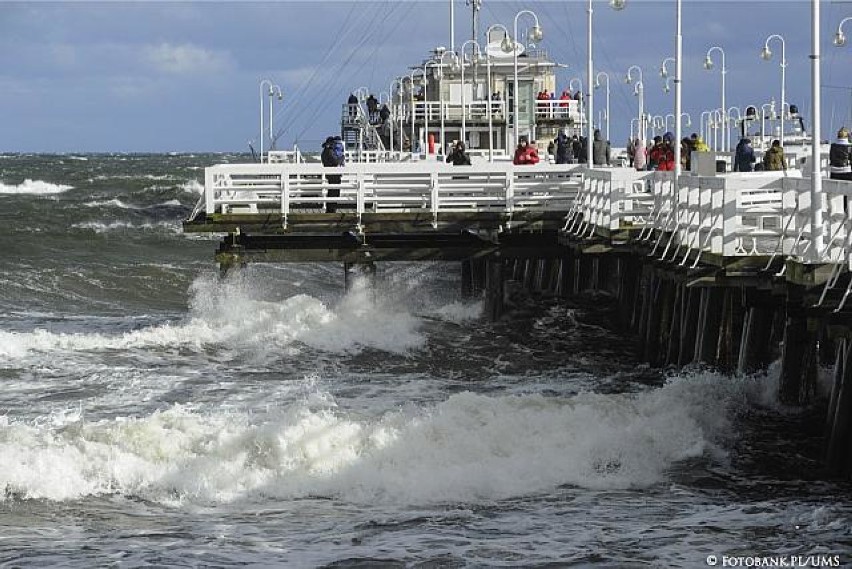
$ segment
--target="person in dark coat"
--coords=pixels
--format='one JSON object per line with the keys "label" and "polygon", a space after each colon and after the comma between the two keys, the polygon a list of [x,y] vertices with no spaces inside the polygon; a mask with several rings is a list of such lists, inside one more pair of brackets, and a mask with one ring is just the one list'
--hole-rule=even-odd
{"label": "person in dark coat", "polygon": [[[321,155],[321,161],[324,167],[328,167],[335,168],[344,166],[345,162],[344,147],[341,137],[328,137],[323,145],[323,149]],[[327,197],[340,197],[340,187],[342,176],[338,174],[327,174],[326,179],[329,186],[327,190]],[[333,202],[326,202],[326,213],[335,213],[337,209],[337,204]]]}
{"label": "person in dark coat", "polygon": [[596,129],[593,135],[594,137],[592,150],[593,156],[593,161],[594,165],[610,165],[610,145],[609,141],[603,140],[600,131]]}
{"label": "person in dark coat", "polygon": [[735,152],[734,167],[734,171],[745,172],[749,172],[753,171],[753,166],[756,161],[754,150],[751,144],[751,140],[744,136],[737,145]]}
{"label": "person in dark coat", "polygon": [[350,117],[355,117],[357,114],[358,101],[358,97],[352,92],[349,96],[347,101],[349,114]]}
{"label": "person in dark coat", "polygon": [[849,140],[849,133],[845,127],[838,131],[837,138],[835,142],[831,144],[829,154],[829,170],[831,179],[837,179],[841,180],[852,181],[852,147]]}
{"label": "person in dark coat", "polygon": [[567,130],[563,128],[554,140],[555,154],[555,160],[556,164],[567,164],[573,158],[572,145],[572,140],[568,137]]}
{"label": "person in dark coat", "polygon": [[366,103],[369,115],[370,122],[376,122],[378,115],[378,100],[371,94],[367,97]]}
{"label": "person in dark coat", "polygon": [[384,104],[379,112],[379,116],[382,123],[386,123],[390,117],[390,111],[387,105],[388,104]]}
{"label": "person in dark coat", "polygon": [[464,141],[458,141],[449,154],[447,155],[446,162],[451,163],[455,166],[464,165],[471,165],[470,157],[466,152]]}

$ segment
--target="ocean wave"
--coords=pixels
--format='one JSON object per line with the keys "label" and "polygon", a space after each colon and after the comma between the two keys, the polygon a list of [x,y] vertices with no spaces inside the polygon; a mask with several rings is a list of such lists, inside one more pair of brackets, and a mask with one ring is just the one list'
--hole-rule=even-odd
{"label": "ocean wave", "polygon": [[0,194],[26,194],[41,195],[61,193],[73,188],[69,185],[55,184],[39,180],[26,179],[21,184],[15,185],[9,185],[0,183]]}
{"label": "ocean wave", "polygon": [[125,202],[118,198],[114,198],[109,200],[99,200],[87,202],[82,205],[85,207],[97,208],[106,207],[116,207],[121,209],[134,210],[140,210],[164,207],[175,207],[182,206],[181,202],[176,199],[169,200],[161,203],[146,206],[133,204]]}
{"label": "ocean wave", "polygon": [[77,229],[90,230],[100,234],[115,232],[140,231],[151,231],[160,232],[164,229],[166,233],[173,234],[182,234],[182,227],[180,223],[176,221],[168,221],[136,223],[128,221],[115,221],[109,222],[91,221],[89,222],[81,222],[72,224],[71,227]]}
{"label": "ocean wave", "polygon": [[204,194],[204,185],[197,181],[198,180],[193,179],[188,181],[180,186],[182,190],[189,193],[198,194]]}
{"label": "ocean wave", "polygon": [[583,394],[562,398],[538,395],[494,396],[460,393],[432,406],[411,405],[373,417],[341,411],[331,395],[320,391],[265,413],[208,411],[178,406],[146,416],[90,421],[77,411],[23,424],[0,416],[0,487],[6,487],[6,496],[66,500],[106,493],[133,495],[164,503],[219,503],[272,496],[284,499],[329,496],[357,503],[477,503],[540,493],[564,485],[604,490],[648,487],[665,481],[667,471],[681,461],[721,453],[720,446],[730,433],[732,421],[760,380],[705,374],[676,378],[660,389],[632,394]]}
{"label": "ocean wave", "polygon": [[[250,281],[236,278],[222,284],[213,277],[198,278],[192,287],[191,312],[185,321],[141,329],[120,335],[88,334],[66,334],[40,330],[25,333],[0,331],[0,355],[11,361],[44,353],[169,348],[180,347],[202,351],[208,346],[224,345],[258,353],[266,353],[270,346],[291,346],[297,342],[317,350],[338,354],[353,353],[367,348],[402,354],[425,345],[426,339],[420,332],[421,320],[402,308],[378,304],[364,282],[359,280],[337,306],[331,308],[317,298],[302,293],[279,301],[257,299]],[[78,227],[100,231],[140,229],[135,225],[124,222],[106,223],[79,223]]]}

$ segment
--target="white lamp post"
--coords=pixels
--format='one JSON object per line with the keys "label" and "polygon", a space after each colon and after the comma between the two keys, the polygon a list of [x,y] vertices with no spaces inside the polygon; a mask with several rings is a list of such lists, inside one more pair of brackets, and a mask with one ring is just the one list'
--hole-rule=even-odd
{"label": "white lamp post", "polygon": [[718,51],[721,55],[721,102],[722,122],[724,126],[724,132],[721,150],[723,151],[731,149],[725,147],[725,142],[728,138],[727,134],[728,124],[726,113],[726,78],[727,70],[724,50],[718,46],[714,46],[708,49],[704,63],[704,68],[709,71],[713,69],[714,64],[710,54],[714,51]]}
{"label": "white lamp post", "polygon": [[471,39],[464,42],[461,47],[461,52],[459,60],[461,68],[461,101],[462,111],[461,134],[461,139],[467,146],[466,133],[466,94],[464,74],[465,62],[465,50],[467,45],[471,44],[476,50],[471,52],[471,62],[473,65],[480,55],[480,44],[475,40]]}
{"label": "white lamp post", "polygon": [[[592,42],[593,32],[593,0],[588,0],[587,11],[587,84],[589,91],[586,96],[587,142],[587,164],[590,169],[593,165],[593,131],[594,93],[592,87],[595,83],[594,67],[593,60],[593,46]],[[609,0],[610,7],[614,10],[619,11],[624,9],[627,0]],[[609,115],[607,112],[607,128],[609,128]]]}
{"label": "white lamp post", "polygon": [[635,70],[638,74],[638,80],[635,85],[634,90],[634,95],[638,96],[639,100],[639,131],[641,140],[646,140],[646,131],[644,117],[644,91],[643,76],[641,68],[636,65],[632,65],[628,70],[625,79],[628,84],[633,82],[632,72]]}
{"label": "white lamp post", "polygon": [[597,73],[594,85],[596,89],[600,87],[600,80],[603,76],[606,80],[606,104],[605,108],[606,128],[606,139],[611,141],[610,134],[610,84],[609,75],[605,72],[602,71]]}
{"label": "white lamp post", "polygon": [[843,19],[838,26],[838,31],[837,31],[833,40],[833,44],[837,47],[841,47],[845,45],[847,41],[847,39],[842,29],[843,26],[847,21],[852,20],[852,16]]}
{"label": "white lamp post", "polygon": [[530,15],[534,18],[535,24],[529,36],[534,41],[540,41],[543,36],[536,13],[529,10],[522,10],[516,14],[514,19],[513,34],[514,43],[513,48],[514,91],[513,102],[513,133],[515,145],[517,144],[519,131],[518,127],[519,119],[518,111],[519,107],[518,62],[518,51],[517,47],[518,29],[518,20],[520,16],[525,14]]}
{"label": "white lamp post", "polygon": [[283,94],[279,85],[275,84],[276,85],[271,85],[269,94],[270,98],[269,111],[269,126],[270,150],[275,150],[275,146],[276,138],[274,134],[273,123],[274,112],[273,111],[274,95],[277,94],[277,100],[283,100]]}
{"label": "white lamp post", "polygon": [[451,67],[455,67],[457,57],[454,51],[446,51],[441,54],[439,72],[439,83],[438,87],[439,91],[440,118],[441,124],[440,138],[441,148],[440,153],[443,157],[446,153],[445,128],[445,107],[443,93],[443,82],[444,56],[450,55],[452,59]]}
{"label": "white lamp post", "polygon": [[785,42],[783,37],[777,34],[771,34],[766,40],[760,55],[764,60],[768,60],[772,57],[772,53],[769,49],[769,42],[773,39],[777,39],[781,44],[781,60],[780,64],[781,70],[781,98],[780,103],[781,107],[780,130],[780,141],[783,148],[784,142],[784,108],[785,104],[786,68],[787,64]]}
{"label": "white lamp post", "polygon": [[[583,91],[583,82],[581,78],[577,77],[574,77],[569,80],[568,87],[569,91],[574,92],[575,90],[575,84],[576,86],[576,90],[582,93]],[[581,97],[580,104],[580,113],[585,116],[585,107],[583,99],[588,97]]]}
{"label": "white lamp post", "polygon": [[[412,70],[409,76],[411,111],[410,109],[411,128],[410,151],[412,155],[415,153],[415,146],[414,142],[415,136],[415,110],[414,87],[413,82],[415,73],[421,70],[419,69]],[[425,74],[423,77],[425,84]]]}
{"label": "white lamp post", "polygon": [[[728,150],[730,151],[731,146],[730,133],[730,126],[733,121],[734,126],[735,125],[742,122],[742,115],[740,109],[737,107],[733,106],[728,108],[726,113],[728,122],[727,133],[728,131]],[[735,111],[736,113],[736,119],[732,116]]]}
{"label": "white lamp post", "polygon": [[259,142],[260,162],[263,163],[264,141],[264,95],[265,97],[264,87],[266,86],[268,90],[267,92],[270,99],[270,108],[272,104],[272,98],[274,94],[274,85],[270,79],[262,79],[259,84],[260,111],[259,118],[260,116]]}
{"label": "white lamp post", "polygon": [[[675,62],[675,59],[672,57],[668,57],[663,59],[661,64],[660,71],[660,75],[664,80],[664,84],[663,91],[666,93],[670,92],[671,89],[669,83],[669,72],[667,68],[667,62]],[[674,115],[672,112],[672,118]]]}
{"label": "white lamp post", "polygon": [[509,32],[507,28],[500,24],[495,24],[486,29],[486,46],[485,53],[487,60],[488,103],[489,137],[489,161],[493,163],[493,114],[491,106],[492,102],[492,85],[490,72],[491,66],[491,58],[488,47],[488,42],[490,38],[492,30],[496,29],[500,29],[504,32],[504,36],[501,42],[501,49],[505,54],[514,51],[515,45],[509,38]]}
{"label": "white lamp post", "polygon": [[426,96],[428,91],[427,86],[427,67],[431,66],[436,67],[440,67],[440,62],[429,60],[424,63],[423,71],[424,93],[424,124],[426,144],[426,154],[428,155],[429,151],[428,146],[430,111],[428,101]]}

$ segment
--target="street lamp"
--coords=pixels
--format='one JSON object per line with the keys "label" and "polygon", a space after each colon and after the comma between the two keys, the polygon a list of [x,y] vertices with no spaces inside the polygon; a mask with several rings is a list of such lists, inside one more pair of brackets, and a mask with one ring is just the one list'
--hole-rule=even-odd
{"label": "street lamp", "polygon": [[[270,98],[270,123],[271,121],[271,114],[272,98],[275,93],[274,88],[275,86],[270,79],[265,78],[260,81],[259,86],[260,110],[260,132],[259,130],[260,138],[259,142],[260,162],[263,163],[264,137],[264,98],[265,94],[264,87],[266,86],[268,90],[266,93]],[[270,140],[271,138],[271,125],[270,127]]]}
{"label": "street lamp", "polygon": [[[593,56],[593,46],[592,42],[593,32],[593,0],[588,0],[587,15],[587,86],[590,88],[585,101],[587,116],[587,164],[590,169],[593,165],[593,133],[594,91],[591,86],[595,83]],[[609,0],[609,4],[612,9],[616,11],[620,11],[624,9],[626,4],[626,0]],[[607,124],[609,129],[609,115],[607,112]]]}
{"label": "street lamp", "polygon": [[519,98],[518,73],[518,51],[517,47],[518,29],[518,21],[520,16],[525,14],[530,15],[534,18],[535,24],[528,37],[534,41],[540,41],[543,35],[537,15],[533,12],[529,10],[521,10],[516,15],[514,19],[513,34],[514,45],[513,46],[513,59],[514,81],[513,88],[514,92],[513,97],[513,134],[516,145],[518,140],[519,106],[518,102]]}
{"label": "street lamp", "polygon": [[[582,95],[583,89],[583,80],[579,77],[574,77],[569,80],[568,84],[568,88],[570,92],[575,92],[575,84],[576,86],[576,92],[580,92]],[[579,101],[580,107],[579,111],[582,115],[586,114],[584,112],[585,108],[583,99],[587,98],[582,96],[581,96]]]}
{"label": "street lamp", "polygon": [[668,79],[669,73],[667,67],[667,63],[670,62],[674,63],[676,60],[672,57],[667,57],[662,60],[660,71],[660,76],[664,79]]}
{"label": "street lamp", "polygon": [[424,93],[424,124],[426,143],[426,154],[428,155],[429,151],[428,147],[429,127],[429,122],[430,110],[427,98],[428,90],[426,86],[428,81],[426,75],[428,66],[437,67],[441,66],[439,61],[429,60],[424,63],[423,69]]}
{"label": "street lamp", "polygon": [[642,69],[636,65],[632,65],[628,69],[625,79],[626,83],[631,84],[633,80],[632,72],[635,70],[638,74],[638,80],[635,85],[633,94],[639,98],[639,128],[640,138],[644,141],[646,138],[646,132],[644,118],[644,89]]}
{"label": "street lamp", "polygon": [[465,50],[467,45],[471,44],[476,50],[471,52],[471,62],[473,66],[481,54],[481,49],[479,43],[475,40],[471,39],[464,42],[461,47],[459,61],[461,68],[461,102],[462,110],[461,133],[461,139],[467,146],[466,133],[466,94],[464,74],[465,62]]}
{"label": "street lamp", "polygon": [[[728,126],[727,130],[729,138],[728,139],[728,148],[730,151],[730,123],[733,122],[735,126],[738,123],[742,124],[743,117],[741,112],[739,108],[735,106],[727,108]],[[735,110],[737,117],[736,118],[732,117],[732,114]]]}
{"label": "street lamp", "polygon": [[781,70],[781,98],[780,103],[781,107],[780,128],[780,141],[783,148],[784,142],[784,114],[785,96],[786,68],[787,64],[785,42],[783,37],[777,34],[772,34],[766,40],[760,55],[765,60],[771,59],[772,53],[769,48],[769,42],[773,39],[777,39],[781,45],[781,60],[780,64]]}
{"label": "street lamp", "polygon": [[[410,91],[409,89],[411,107],[410,111],[411,127],[410,150],[412,156],[415,152],[415,147],[414,143],[415,133],[415,110],[414,87],[413,81],[415,73],[422,70],[418,68],[411,71],[409,75],[409,83]],[[425,74],[423,77],[425,85]],[[424,90],[425,93],[425,86]]]}
{"label": "street lamp", "polygon": [[491,58],[488,47],[488,40],[491,36],[493,30],[499,28],[504,32],[504,36],[501,42],[501,49],[504,53],[508,53],[514,50],[514,43],[509,40],[509,33],[507,28],[500,24],[495,24],[486,29],[486,45],[485,52],[487,67],[487,95],[488,97],[487,108],[489,127],[489,162],[493,162],[493,130],[492,93],[491,66]]}
{"label": "street lamp", "polygon": [[443,157],[446,153],[445,128],[445,107],[443,93],[443,84],[442,84],[444,72],[444,57],[450,55],[452,59],[449,67],[454,70],[457,65],[457,56],[455,52],[451,51],[446,51],[441,54],[439,72],[439,96],[441,128],[440,134],[441,140],[441,151],[440,153]]}
{"label": "street lamp", "polygon": [[724,126],[724,131],[721,151],[730,150],[730,148],[725,148],[725,141],[729,138],[727,134],[728,130],[728,123],[726,113],[726,86],[725,77],[727,73],[725,62],[725,52],[720,46],[714,46],[708,49],[704,63],[704,68],[709,71],[713,69],[714,63],[710,55],[714,50],[719,52],[721,56],[721,102],[722,122]]}
{"label": "street lamp", "polygon": [[846,37],[842,30],[843,24],[852,19],[852,17],[847,17],[842,20],[838,26],[838,30],[833,40],[834,45],[837,47],[841,47],[845,45],[847,41]]}
{"label": "street lamp", "polygon": [[601,71],[596,74],[594,87],[597,89],[601,86],[600,80],[602,76],[606,79],[606,109],[605,113],[606,121],[606,138],[609,142],[610,138],[610,82],[609,75],[605,72]]}
{"label": "street lamp", "polygon": [[270,95],[269,113],[269,126],[270,150],[275,150],[275,145],[277,138],[274,134],[273,123],[273,119],[274,115],[273,111],[274,95],[277,94],[277,100],[283,100],[283,94],[279,85],[275,84],[270,86],[269,97]]}

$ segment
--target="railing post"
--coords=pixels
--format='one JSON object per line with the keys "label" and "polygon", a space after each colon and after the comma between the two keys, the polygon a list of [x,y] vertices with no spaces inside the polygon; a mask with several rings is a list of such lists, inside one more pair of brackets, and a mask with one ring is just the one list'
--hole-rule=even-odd
{"label": "railing post", "polygon": [[288,219],[290,208],[290,184],[289,175],[283,171],[281,173],[281,197],[282,219],[282,225],[286,230],[288,223]]}
{"label": "railing post", "polygon": [[440,204],[439,195],[439,180],[437,172],[430,172],[430,205],[433,217],[433,227],[437,229],[437,222]]}
{"label": "railing post", "polygon": [[727,184],[724,184],[722,191],[722,252],[723,256],[734,256],[736,249],[736,229],[737,225],[736,221],[737,213],[737,191],[727,189]]}
{"label": "railing post", "polygon": [[515,178],[516,174],[514,168],[506,171],[506,184],[505,207],[507,212],[511,213],[514,211],[515,201]]}
{"label": "railing post", "polygon": [[362,223],[362,216],[364,212],[365,198],[365,179],[362,172],[356,172],[356,179],[357,190],[356,199],[356,210],[358,217],[358,226],[361,227]]}
{"label": "railing post", "polygon": [[215,213],[215,203],[214,199],[215,193],[214,183],[215,177],[213,168],[209,167],[205,169],[205,185],[204,189],[205,195],[205,213],[208,215]]}

